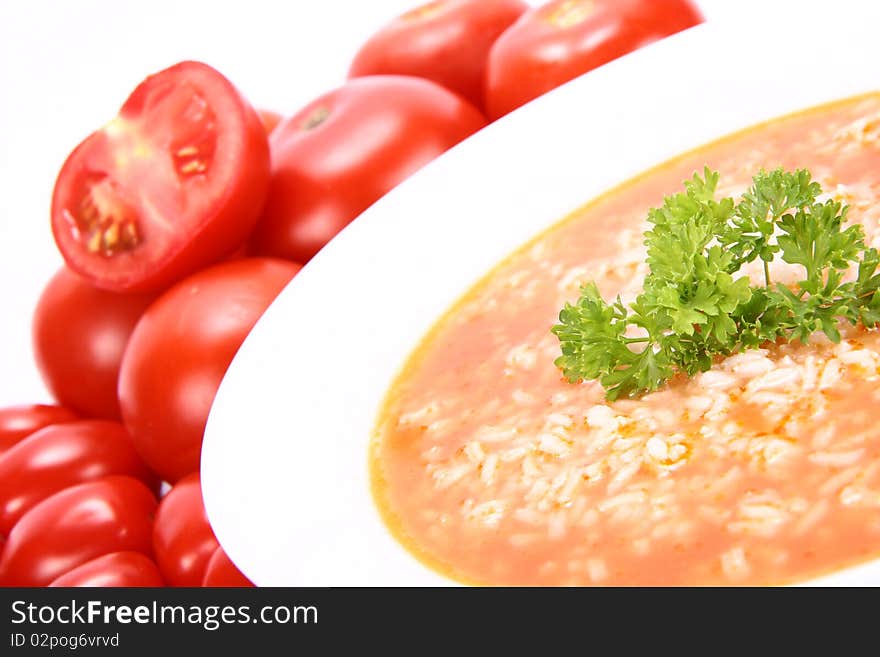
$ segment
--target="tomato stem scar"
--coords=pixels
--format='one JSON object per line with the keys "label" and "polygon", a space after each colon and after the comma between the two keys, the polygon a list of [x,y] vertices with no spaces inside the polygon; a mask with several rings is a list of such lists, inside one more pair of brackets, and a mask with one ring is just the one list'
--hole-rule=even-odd
{"label": "tomato stem scar", "polygon": [[301,125],[301,130],[310,130],[315,128],[324,123],[329,116],[330,113],[329,109],[324,106],[320,106],[308,115]]}

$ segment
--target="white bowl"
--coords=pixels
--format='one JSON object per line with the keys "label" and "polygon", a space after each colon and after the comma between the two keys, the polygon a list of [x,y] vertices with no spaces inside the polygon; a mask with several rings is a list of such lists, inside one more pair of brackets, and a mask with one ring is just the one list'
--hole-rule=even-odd
{"label": "white bowl", "polygon": [[[209,520],[230,558],[258,585],[437,585],[453,583],[422,565],[396,542],[382,522],[371,497],[368,473],[368,446],[380,402],[403,361],[443,311],[489,269],[523,242],[608,188],[665,159],[751,124],[816,104],[877,89],[880,40],[875,36],[879,10],[871,3],[853,4],[852,10],[801,15],[796,25],[748,15],[741,22],[707,23],[643,49],[569,83],[500,120],[445,154],[371,207],[312,260],[274,302],[244,344],[223,381],[209,419],[202,454],[202,481]],[[820,580],[832,584],[880,583],[880,561]]]}

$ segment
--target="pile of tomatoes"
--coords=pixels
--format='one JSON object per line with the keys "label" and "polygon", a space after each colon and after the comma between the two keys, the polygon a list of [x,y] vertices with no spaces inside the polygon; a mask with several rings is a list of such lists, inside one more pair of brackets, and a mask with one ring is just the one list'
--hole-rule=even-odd
{"label": "pile of tomatoes", "polygon": [[52,200],[52,232],[66,264],[45,287],[33,320],[34,350],[39,371],[59,405],[18,406],[0,412],[0,584],[31,586],[249,586],[218,544],[204,511],[198,473],[202,435],[217,388],[239,346],[265,309],[311,257],[366,208],[423,165],[485,125],[553,87],[640,46],[700,22],[700,15],[687,0],[556,0],[532,10],[520,0],[438,0],[402,15],[367,40],[353,61],[347,82],[286,119],[253,108],[224,76],[204,63],[182,62],[147,78],[132,92],[115,119],[86,138],[68,157],[58,176]]}

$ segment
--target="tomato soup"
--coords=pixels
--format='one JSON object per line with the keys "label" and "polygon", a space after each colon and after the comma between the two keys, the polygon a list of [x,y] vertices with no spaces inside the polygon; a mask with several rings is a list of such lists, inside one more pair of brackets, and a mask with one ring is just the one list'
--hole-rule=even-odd
{"label": "tomato soup", "polygon": [[[819,334],[808,344],[771,345],[719,360],[712,369],[689,379],[682,377],[642,398],[608,402],[598,381],[568,384],[554,365],[560,346],[550,331],[564,303],[576,301],[581,285],[593,279],[605,298],[635,299],[647,271],[642,235],[648,210],[681,188],[682,181],[706,166],[721,172],[719,196],[740,196],[760,168],[808,168],[827,194],[850,205],[848,221],[862,223],[868,246],[880,247],[880,93],[823,106],[756,126],[665,163],[586,205],[502,262],[444,315],[413,354],[387,394],[370,452],[374,496],[392,533],[423,562],[451,578],[468,583],[496,585],[757,585],[803,581],[880,555],[880,331],[848,326],[836,345]],[[780,261],[771,264],[774,280],[796,282],[800,271]],[[760,263],[746,272],[761,285]]]}

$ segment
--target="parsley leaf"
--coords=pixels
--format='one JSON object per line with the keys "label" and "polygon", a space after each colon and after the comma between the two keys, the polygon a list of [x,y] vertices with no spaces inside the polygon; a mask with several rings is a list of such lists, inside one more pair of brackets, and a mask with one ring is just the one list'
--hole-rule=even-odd
{"label": "parsley leaf", "polygon": [[[839,322],[844,321],[874,329],[880,322],[880,252],[866,247],[861,225],[844,226],[848,208],[835,201],[816,202],[822,191],[807,170],[759,172],[738,203],[731,198],[714,199],[720,175],[707,168],[684,183],[684,191],[666,197],[660,207],[649,210],[645,243],[650,271],[644,282],[644,290],[628,308],[619,299],[606,303],[594,282],[583,286],[578,302],[564,306],[552,331],[560,341],[561,355],[554,361],[571,383],[598,378],[611,400],[656,390],[677,373],[692,375],[710,368],[715,356],[725,356],[777,340],[808,342],[812,334],[821,330],[831,341],[840,341]],[[803,267],[803,279],[793,287],[771,282],[769,264],[775,259]],[[736,276],[742,266],[759,258],[764,264],[765,286],[753,286],[746,276]],[[855,280],[845,281],[845,272],[856,263],[859,269]]]}

